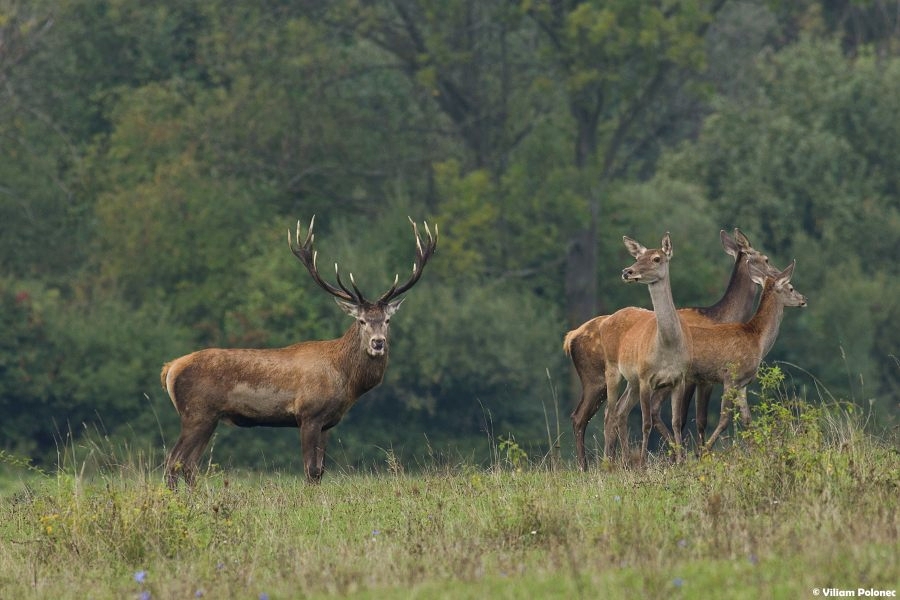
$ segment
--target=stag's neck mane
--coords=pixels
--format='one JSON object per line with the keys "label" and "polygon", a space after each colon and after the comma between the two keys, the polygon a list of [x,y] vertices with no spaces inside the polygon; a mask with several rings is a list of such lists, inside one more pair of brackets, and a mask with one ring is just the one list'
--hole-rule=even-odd
{"label": "stag's neck mane", "polygon": [[744,253],[740,252],[736,258],[728,285],[722,297],[713,306],[696,308],[700,314],[717,322],[746,322],[753,317],[756,294],[755,284],[750,277],[749,266]]}
{"label": "stag's neck mane", "polygon": [[348,329],[341,338],[335,340],[338,351],[335,357],[341,371],[346,374],[346,388],[353,394],[360,395],[380,384],[383,378],[388,362],[388,347],[386,346],[384,354],[376,357],[370,356],[360,342],[359,324],[354,322]]}

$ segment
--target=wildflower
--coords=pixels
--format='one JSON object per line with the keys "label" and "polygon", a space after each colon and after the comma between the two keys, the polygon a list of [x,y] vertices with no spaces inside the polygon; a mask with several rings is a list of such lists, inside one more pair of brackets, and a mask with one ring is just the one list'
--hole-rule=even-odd
{"label": "wildflower", "polygon": [[199,589],[195,591],[194,597],[197,598],[202,598],[204,595],[204,591],[201,589]]}
{"label": "wildflower", "polygon": [[621,501],[621,496],[617,495],[615,497],[614,495],[614,500],[616,503],[620,503]]}
{"label": "wildflower", "polygon": [[144,590],[139,595],[139,600],[151,600],[151,595],[150,591]]}
{"label": "wildflower", "polygon": [[683,586],[684,582],[683,578],[679,577],[677,577],[673,580],[673,584],[676,588],[680,588]]}
{"label": "wildflower", "polygon": [[678,541],[677,544],[679,548],[683,548],[687,547],[687,541],[684,539],[682,539]]}
{"label": "wildflower", "polygon": [[143,583],[146,581],[146,577],[147,575],[146,571],[140,570],[142,571],[135,572],[134,577],[133,575],[134,580],[138,583]]}
{"label": "wildflower", "polygon": [[259,594],[259,600],[269,600],[269,595],[266,593],[264,592]]}

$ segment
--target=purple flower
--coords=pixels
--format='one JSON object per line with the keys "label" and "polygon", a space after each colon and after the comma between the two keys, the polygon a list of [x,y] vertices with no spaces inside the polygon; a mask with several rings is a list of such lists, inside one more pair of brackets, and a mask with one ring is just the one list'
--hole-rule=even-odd
{"label": "purple flower", "polygon": [[139,583],[144,583],[146,579],[147,573],[147,572],[142,570],[140,571],[135,572],[133,577],[136,582]]}
{"label": "purple flower", "polygon": [[687,541],[684,539],[682,539],[678,541],[677,544],[679,548],[685,548],[687,545]]}
{"label": "purple flower", "polygon": [[197,589],[194,595],[195,598],[202,598],[204,595],[204,591],[201,589]]}
{"label": "purple flower", "polygon": [[673,580],[673,584],[676,588],[680,588],[683,586],[684,582],[683,578],[679,577],[677,577]]}
{"label": "purple flower", "polygon": [[151,600],[151,595],[150,591],[144,590],[139,595],[139,599],[142,600]]}
{"label": "purple flower", "polygon": [[264,592],[259,594],[259,600],[269,600],[269,595],[266,593]]}

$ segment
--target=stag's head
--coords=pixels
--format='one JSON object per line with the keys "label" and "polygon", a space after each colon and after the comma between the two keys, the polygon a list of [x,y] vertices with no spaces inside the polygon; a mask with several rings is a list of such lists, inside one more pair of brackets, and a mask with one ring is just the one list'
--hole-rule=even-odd
{"label": "stag's head", "polygon": [[795,259],[784,271],[779,271],[774,268],[775,274],[773,275],[765,268],[750,264],[751,276],[756,283],[766,289],[766,286],[770,286],[779,303],[784,306],[803,307],[807,307],[807,298],[802,294],[797,291],[791,283],[791,280],[796,261]]}
{"label": "stag's head", "polygon": [[622,277],[624,281],[629,282],[635,281],[646,284],[652,284],[668,278],[668,265],[673,253],[672,245],[668,231],[663,238],[659,249],[648,249],[636,241],[623,235],[623,241],[630,254],[636,259],[635,264],[622,270]]}
{"label": "stag's head", "polygon": [[748,238],[737,228],[735,228],[733,238],[728,235],[724,230],[720,230],[720,237],[725,251],[737,261],[744,260],[751,267],[751,271],[761,271],[772,277],[776,277],[780,272],[775,266],[770,264],[768,256],[752,247]]}
{"label": "stag's head", "polygon": [[349,274],[350,284],[349,289],[342,281],[337,263],[335,263],[335,275],[337,287],[326,281],[319,275],[316,263],[317,251],[313,249],[314,236],[313,231],[315,216],[312,217],[306,237],[301,244],[301,226],[298,220],[295,240],[288,234],[288,243],[293,253],[307,269],[316,283],[335,298],[338,305],[359,323],[357,329],[361,345],[370,357],[381,357],[387,353],[389,325],[391,317],[397,310],[404,299],[398,297],[413,287],[420,277],[425,265],[435,251],[438,235],[438,229],[435,225],[433,236],[426,222],[425,229],[427,240],[422,241],[416,223],[410,219],[416,243],[415,259],[412,268],[412,275],[401,285],[396,275],[392,286],[376,300],[372,301],[366,299],[356,284],[352,273]]}

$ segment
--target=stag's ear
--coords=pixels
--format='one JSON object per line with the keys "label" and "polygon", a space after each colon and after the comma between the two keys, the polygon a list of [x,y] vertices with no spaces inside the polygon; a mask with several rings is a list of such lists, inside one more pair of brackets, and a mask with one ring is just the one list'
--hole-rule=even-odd
{"label": "stag's ear", "polygon": [[388,317],[392,316],[399,308],[405,299],[405,297],[394,301],[389,302],[385,306],[385,315]]}
{"label": "stag's ear", "polygon": [[623,236],[623,241],[629,253],[636,259],[645,253],[647,249],[642,245],[636,241],[626,236]]}
{"label": "stag's ear", "polygon": [[340,308],[349,315],[354,318],[359,318],[361,315],[361,309],[359,305],[355,304],[336,298],[335,297],[335,301]]}
{"label": "stag's ear", "polygon": [[673,248],[669,233],[667,231],[661,242],[661,249],[667,257],[667,258],[671,259],[673,252]]}

